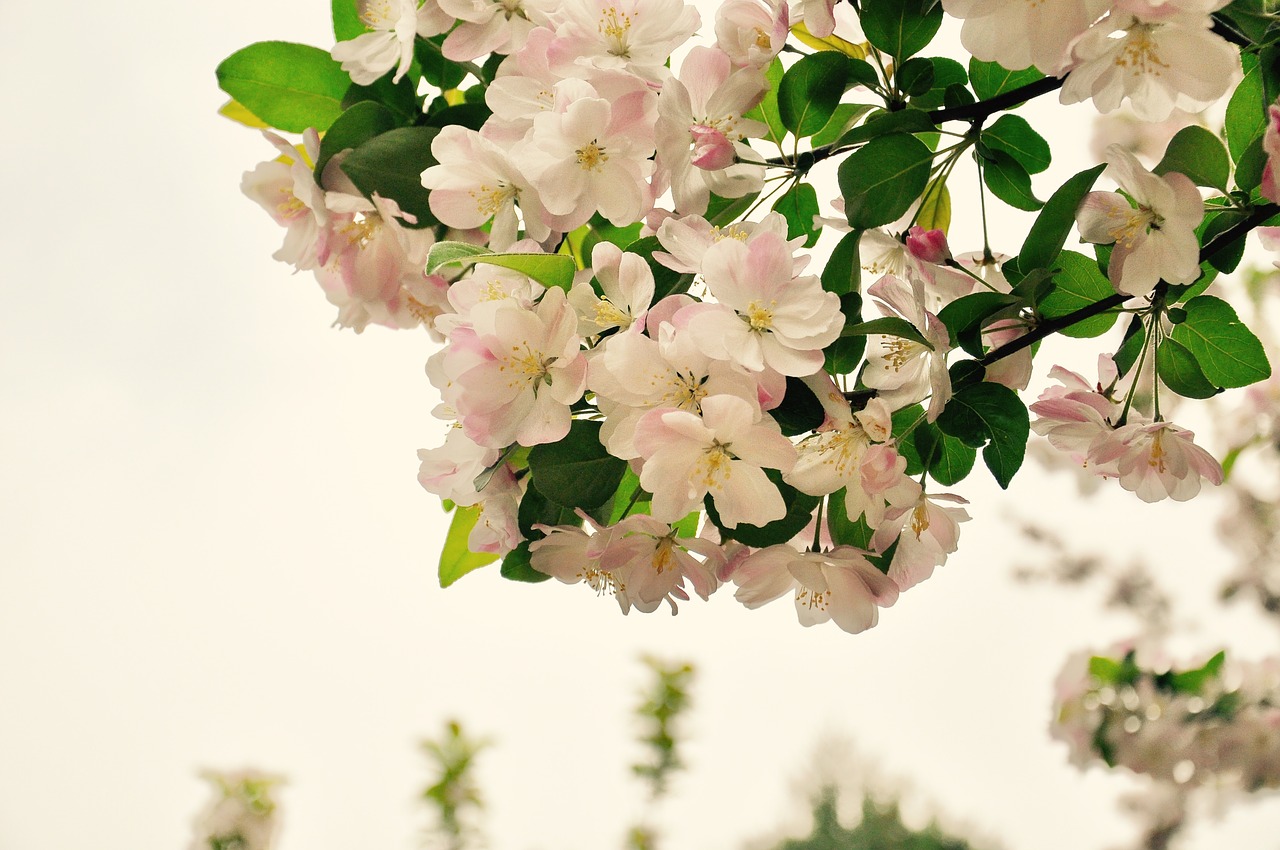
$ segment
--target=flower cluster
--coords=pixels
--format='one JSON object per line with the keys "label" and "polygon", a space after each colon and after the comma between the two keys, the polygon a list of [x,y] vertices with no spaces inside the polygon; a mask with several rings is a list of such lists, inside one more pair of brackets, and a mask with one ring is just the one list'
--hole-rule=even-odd
{"label": "flower cluster", "polygon": [[1224,38],[1213,32],[1210,14],[1228,5],[1231,0],[1056,0],[1052,3],[1028,3],[1023,0],[942,0],[946,12],[963,19],[962,44],[976,57],[1015,70],[1033,66],[1048,74],[1068,77],[1060,98],[1065,105],[1091,99],[1101,112],[1112,112],[1126,99],[1140,119],[1156,122],[1166,120],[1174,110],[1199,111],[1223,97],[1239,72],[1239,54]]}
{"label": "flower cluster", "polygon": [[1221,652],[1196,669],[1175,670],[1162,658],[1147,658],[1131,648],[1123,647],[1105,655],[1077,654],[1069,658],[1056,683],[1053,737],[1068,744],[1072,761],[1082,768],[1099,761],[1147,775],[1159,781],[1185,787],[1209,785],[1248,792],[1280,788],[1280,659],[1227,665]]}
{"label": "flower cluster", "polygon": [[[1271,370],[1255,339],[1222,300],[1202,292],[1202,262],[1229,271],[1230,251],[1206,252],[1207,232],[1234,238],[1233,223],[1264,222],[1259,199],[1276,195],[1271,157],[1280,156],[1280,112],[1229,114],[1226,144],[1198,127],[1177,133],[1154,172],[1117,147],[1106,154],[1121,192],[1090,191],[1102,168],[1079,173],[1041,203],[1030,181],[1050,167],[1051,147],[1021,116],[994,114],[1061,85],[1065,102],[1090,98],[1105,111],[1127,99],[1148,120],[1215,101],[1231,87],[1240,53],[1208,28],[1220,0],[1071,0],[1050,4],[979,0],[904,5],[874,0],[858,5],[865,43],[840,37],[832,0],[725,0],[707,27],[685,0],[354,0],[333,4],[338,44],[329,52],[274,41],[249,46],[219,69],[223,86],[265,125],[303,134],[301,146],[267,131],[278,156],[247,173],[241,186],[287,233],[276,257],[316,276],[344,327],[425,328],[442,347],[426,361],[444,443],[420,452],[419,482],[455,511],[441,564],[442,584],[498,558],[507,578],[580,583],[644,613],[731,585],[748,608],[791,594],[801,620],[858,632],[955,553],[967,501],[951,491],[981,461],[1003,488],[1021,467],[1031,427],[1094,473],[1117,479],[1144,500],[1186,499],[1223,478],[1219,464],[1159,412],[1159,390],[1197,399],[1266,379]],[[1038,218],[1016,258],[992,251],[984,217],[982,251],[952,253],[948,178],[975,153],[983,191]],[[1031,381],[1036,343],[1053,332],[1105,334],[1126,300],[1135,318],[1116,355],[1123,367],[1095,386],[1065,369],[1030,411],[1018,395]],[[975,62],[923,58],[945,11],[964,20],[962,37]],[[809,170],[839,156],[837,217],[825,216]],[[306,99],[272,77],[289,62],[308,64]],[[807,252],[829,234],[840,239],[820,270]],[[1073,225],[1095,256],[1064,249]],[[1217,190],[1207,217],[1198,186]],[[1151,410],[1134,393],[1151,385]]]}

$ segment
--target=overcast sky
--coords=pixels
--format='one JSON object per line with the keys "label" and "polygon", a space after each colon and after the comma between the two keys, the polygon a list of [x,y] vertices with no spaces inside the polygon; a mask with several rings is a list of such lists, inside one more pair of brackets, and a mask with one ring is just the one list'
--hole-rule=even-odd
{"label": "overcast sky", "polygon": [[[625,765],[637,755],[629,713],[644,677],[636,658],[645,652],[698,664],[687,763],[663,820],[667,850],[730,850],[787,822],[805,828],[793,798],[823,740],[849,739],[858,754],[839,769],[909,778],[913,794],[1011,849],[1100,850],[1130,835],[1113,802],[1139,779],[1072,768],[1047,734],[1052,681],[1067,653],[1128,635],[1130,620],[1100,614],[1097,593],[1015,586],[1008,577],[1022,556],[1011,516],[1053,523],[1085,548],[1126,559],[1138,550],[1183,589],[1196,627],[1179,648],[1193,654],[1227,642],[1254,656],[1275,649],[1275,635],[1243,608],[1228,613],[1204,603],[1229,565],[1209,534],[1217,503],[1147,506],[1119,492],[1079,508],[1070,477],[1026,469],[1004,499],[982,471],[956,489],[973,501],[960,552],[863,635],[800,627],[787,601],[750,613],[723,593],[678,615],[624,616],[582,587],[514,585],[485,570],[441,591],[434,572],[445,523],[439,503],[416,485],[416,450],[444,439],[422,363],[434,349],[425,334],[372,329],[361,336],[328,328],[335,314],[312,280],[270,260],[283,232],[237,190],[241,173],[275,153],[258,134],[220,118],[214,66],[250,41],[281,39],[331,46],[326,2],[230,0],[153,9],[112,4],[0,4],[0,114],[5,115],[4,310],[0,314],[0,531],[0,850],[144,850],[183,847],[207,791],[196,771],[254,766],[287,775],[282,850],[413,849],[427,817],[413,799],[428,777],[415,743],[453,717],[497,743],[481,764],[494,849],[598,850],[617,846],[642,807]],[[1237,808],[1226,823],[1200,827],[1188,847],[1260,846],[1251,838],[1280,832],[1276,802]],[[1038,186],[1047,191],[1085,163],[1084,139],[1073,139]],[[959,212],[953,245],[976,236],[972,215]],[[1084,126],[1089,111],[1031,112]]]}

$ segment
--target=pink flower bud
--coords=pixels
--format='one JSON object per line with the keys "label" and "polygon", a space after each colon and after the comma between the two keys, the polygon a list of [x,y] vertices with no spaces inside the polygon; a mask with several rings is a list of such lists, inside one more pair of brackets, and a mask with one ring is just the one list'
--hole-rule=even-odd
{"label": "pink flower bud", "polygon": [[940,229],[925,231],[920,225],[915,225],[910,230],[906,239],[906,249],[914,257],[924,262],[935,264],[943,264],[953,257],[947,243],[946,234]]}
{"label": "pink flower bud", "polygon": [[699,168],[710,171],[722,170],[733,164],[735,157],[734,145],[716,128],[702,124],[695,124],[689,128],[694,144],[692,164]]}

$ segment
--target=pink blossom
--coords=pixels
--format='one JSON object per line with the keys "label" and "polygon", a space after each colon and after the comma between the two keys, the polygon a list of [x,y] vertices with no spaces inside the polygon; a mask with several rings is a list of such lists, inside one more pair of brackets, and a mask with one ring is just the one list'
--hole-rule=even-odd
{"label": "pink blossom", "polygon": [[1114,462],[1121,485],[1147,503],[1169,498],[1179,501],[1186,501],[1199,494],[1202,478],[1217,486],[1223,482],[1223,468],[1209,453],[1195,444],[1193,433],[1168,422],[1157,422],[1149,424],[1132,423],[1097,438],[1089,454],[1099,464]]}
{"label": "pink blossom", "polygon": [[799,552],[787,544],[779,544],[758,551],[744,559],[732,573],[732,581],[739,587],[734,597],[749,608],[757,608],[794,590],[797,614],[801,624],[807,627],[831,620],[846,632],[856,634],[877,625],[879,608],[892,606],[898,599],[899,588],[866,559],[866,553],[851,547],[841,547],[825,552]]}
{"label": "pink blossom", "polygon": [[939,501],[960,505],[968,504],[967,500],[952,494],[932,495],[921,493],[913,506],[908,509],[894,509],[877,529],[872,542],[876,551],[883,551],[896,538],[898,543],[888,574],[903,592],[929,578],[936,567],[945,563],[947,556],[958,549],[959,523],[971,519],[962,507],[944,507]]}
{"label": "pink blossom", "polygon": [[717,9],[715,25],[716,46],[725,52],[737,66],[766,66],[781,51],[789,32],[789,10],[785,0],[725,0]]}
{"label": "pink blossom", "polygon": [[1276,162],[1280,159],[1280,105],[1273,104],[1268,107],[1268,123],[1263,139],[1263,148],[1267,156],[1261,184],[1259,188],[1264,198],[1276,203],[1280,203],[1280,178],[1278,178]]}
{"label": "pink blossom", "polygon": [[357,85],[369,86],[394,67],[393,82],[398,83],[408,70],[412,61],[416,36],[428,37],[446,32],[454,20],[438,6],[436,0],[426,0],[419,6],[420,0],[356,0],[356,9],[363,24],[371,30],[352,39],[338,43],[330,52]]}
{"label": "pink blossom", "polygon": [[943,264],[952,258],[945,231],[939,229],[927,230],[916,224],[910,230],[905,239],[906,250],[914,257],[923,262],[938,265]]}

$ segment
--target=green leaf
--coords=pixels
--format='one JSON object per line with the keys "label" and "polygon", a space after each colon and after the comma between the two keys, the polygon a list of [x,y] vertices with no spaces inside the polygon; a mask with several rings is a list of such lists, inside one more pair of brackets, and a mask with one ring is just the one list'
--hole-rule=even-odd
{"label": "green leaf", "polygon": [[840,103],[836,107],[830,119],[824,127],[812,136],[811,143],[815,148],[834,143],[844,134],[856,125],[858,121],[873,111],[875,107],[869,104],[860,104]]}
{"label": "green leaf", "polygon": [[983,353],[981,346],[981,328],[987,318],[1021,301],[1014,296],[998,292],[984,291],[958,298],[939,311],[938,318],[949,331],[953,347],[961,347],[974,357],[981,357]]}
{"label": "green leaf", "polygon": [[[687,291],[694,278],[692,274],[681,274],[659,263],[653,256],[655,252],[666,252],[655,235],[637,240],[626,246],[625,252],[637,254],[643,258],[649,266],[655,282],[654,304],[668,295]],[[709,213],[708,219],[712,220]]]}
{"label": "green leaf", "polygon": [[879,137],[897,133],[928,133],[936,131],[936,126],[924,111],[913,108],[909,108],[892,112],[882,111],[871,114],[863,124],[845,133],[836,144],[841,147],[853,146]]}
{"label": "green leaf", "polygon": [[421,105],[415,93],[413,85],[407,75],[398,83],[393,83],[390,76],[383,76],[367,87],[353,83],[343,97],[342,106],[345,111],[359,103],[366,102],[375,102],[383,106],[393,114],[396,122],[395,126],[408,126],[414,124],[421,115]]}
{"label": "green leaf", "polygon": [[1197,125],[1190,125],[1179,131],[1170,141],[1161,162],[1154,168],[1154,173],[1161,176],[1171,173],[1182,173],[1198,185],[1215,188],[1226,193],[1230,173],[1230,164],[1227,153],[1218,137],[1206,129]]}
{"label": "green leaf", "polygon": [[934,67],[931,60],[921,57],[915,57],[905,61],[895,69],[894,74],[895,80],[900,91],[911,97],[919,97],[925,95],[932,89],[935,75]]}
{"label": "green leaf", "polygon": [[933,351],[933,346],[920,332],[917,328],[905,319],[890,316],[845,326],[840,337],[865,336],[876,334],[893,336],[907,339],[925,346]]}
{"label": "green leaf", "polygon": [[614,525],[624,518],[633,498],[635,498],[635,504],[640,505],[649,501],[640,486],[638,475],[628,467],[609,505],[609,512],[604,516],[607,525]]}
{"label": "green leaf", "polygon": [[1006,153],[1019,163],[1028,174],[1036,174],[1045,171],[1051,163],[1051,152],[1047,141],[1036,132],[1027,121],[1019,116],[1005,114],[981,132],[981,140],[988,148]]}
{"label": "green leaf", "polygon": [[392,130],[375,137],[357,147],[342,161],[341,168],[364,195],[370,197],[375,193],[396,201],[401,210],[416,217],[418,228],[438,224],[429,207],[429,192],[421,183],[420,175],[427,167],[437,164],[431,152],[431,143],[438,132],[436,128],[406,127]]}
{"label": "green leaf", "polygon": [[331,0],[331,7],[334,33],[336,41],[347,41],[366,32],[367,28],[360,18],[357,6],[357,0]]}
{"label": "green leaf", "polygon": [[996,196],[1009,205],[1021,210],[1034,212],[1040,210],[1044,204],[1035,197],[1032,190],[1030,176],[1020,163],[1007,153],[992,150],[984,157],[982,171],[985,184]]}
{"label": "green leaf", "polygon": [[846,489],[842,488],[828,496],[826,519],[828,530],[835,545],[851,546],[868,551],[876,529],[871,528],[863,516],[855,521],[850,520],[845,503]]}
{"label": "green leaf", "polygon": [[477,131],[483,126],[492,113],[486,104],[482,102],[476,103],[464,103],[444,108],[433,113],[425,120],[425,126],[441,128],[445,126],[456,125]]}
{"label": "green leaf", "polygon": [[1237,86],[1228,103],[1225,119],[1225,130],[1228,148],[1233,160],[1238,162],[1248,145],[1264,131],[1266,123],[1266,111],[1264,101],[1264,88],[1261,71],[1256,56],[1242,52],[1241,59],[1245,76]]}
{"label": "green leaf", "polygon": [[1017,259],[1017,267],[1025,274],[1034,269],[1051,267],[1062,248],[1075,222],[1076,211],[1082,201],[1106,166],[1101,164],[1080,172],[1065,182],[1047,201],[1030,230]]}
{"label": "green leaf", "polygon": [[1212,679],[1218,676],[1225,662],[1225,651],[1220,651],[1201,667],[1176,673],[1171,676],[1171,684],[1175,690],[1185,694],[1198,695],[1202,693],[1206,684]]}
{"label": "green leaf", "polygon": [[549,287],[557,287],[567,291],[572,285],[576,267],[572,257],[560,254],[504,253],[491,253],[487,249],[465,243],[453,242],[436,242],[429,251],[426,266],[427,274],[434,273],[444,266],[456,264],[465,266],[481,263],[503,267],[519,272]]}
{"label": "green leaf", "polygon": [[968,81],[968,75],[963,65],[952,59],[941,57],[932,57],[927,60],[932,64],[933,72],[932,83],[928,91],[923,94],[912,97],[909,101],[914,108],[925,110],[930,110],[942,107],[946,102],[946,92],[953,88],[968,91],[964,88]]}
{"label": "green leaf", "polygon": [[944,11],[938,5],[925,10],[924,4],[903,0],[862,0],[860,22],[867,40],[875,47],[893,57],[898,64],[920,51],[928,45],[940,27]]}
{"label": "green leaf", "polygon": [[[821,271],[821,280],[823,289],[842,296],[849,293],[857,293],[860,289],[860,277],[861,273],[859,247],[861,232],[856,230],[843,235],[832,251],[830,258]],[[846,312],[846,317],[856,319],[856,313],[851,317]]]}
{"label": "green leaf", "polygon": [[799,138],[810,136],[824,128],[832,116],[850,81],[850,58],[841,52],[825,51],[803,57],[786,71],[779,85],[777,96],[779,112],[783,125]]}
{"label": "green leaf", "polygon": [[769,139],[780,148],[787,132],[779,111],[778,90],[785,73],[784,66],[776,56],[764,70],[769,89],[760,103],[744,114],[744,118],[762,121],[769,127]]}
{"label": "green leaf", "polygon": [[825,412],[821,402],[807,384],[799,378],[786,377],[785,392],[782,402],[770,412],[785,436],[793,436],[814,430],[821,426],[825,418]]}
{"label": "green leaf", "polygon": [[530,547],[530,540],[521,542],[516,548],[503,557],[500,569],[500,575],[504,578],[510,580],[529,583],[538,583],[551,579],[550,575],[539,572],[531,566]]}
{"label": "green leaf", "polygon": [[1125,376],[1136,362],[1146,342],[1146,334],[1140,316],[1134,315],[1126,329],[1125,334],[1120,345],[1115,352],[1114,359],[1120,377]]}
{"label": "green leaf", "polygon": [[447,587],[469,572],[492,563],[499,558],[496,554],[471,552],[468,547],[468,538],[480,515],[482,509],[478,505],[456,508],[442,548],[438,573],[441,587]]}
{"label": "green leaf", "polygon": [[799,237],[805,237],[804,247],[813,247],[821,234],[821,228],[814,227],[814,218],[820,211],[816,191],[810,184],[797,181],[773,205],[772,210],[783,215],[788,224],[787,239],[793,239]]}
{"label": "green leaf", "polygon": [[1156,364],[1159,377],[1169,389],[1183,397],[1203,399],[1217,394],[1220,390],[1207,379],[1191,351],[1174,339],[1164,339],[1157,352]]}
{"label": "green leaf", "polygon": [[975,448],[986,443],[983,453],[984,461],[1001,487],[1006,489],[1024,459],[1029,430],[1029,417],[1027,409],[1013,390],[996,383],[976,383],[957,391],[939,416],[936,424],[944,432]]}
{"label": "green leaf", "polygon": [[326,131],[342,112],[343,95],[351,84],[349,76],[327,52],[312,46],[280,41],[267,41],[249,45],[223,60],[216,71],[219,86],[256,116],[273,127],[292,133],[300,133],[312,127],[321,132]]}
{"label": "green leaf", "polygon": [[875,138],[848,156],[839,166],[838,176],[848,222],[856,229],[867,229],[887,224],[901,217],[920,196],[928,183],[933,154],[925,144],[913,136],[902,132]]}
{"label": "green leaf", "polygon": [[627,468],[626,462],[609,454],[599,440],[601,423],[585,420],[574,420],[566,437],[559,442],[537,445],[530,449],[529,462],[532,484],[546,498],[564,507],[590,509],[604,504],[616,491]]}
{"label": "green leaf", "polygon": [[1268,157],[1263,145],[1265,133],[1256,137],[1247,145],[1239,158],[1234,175],[1234,181],[1238,189],[1246,192],[1250,192],[1257,188],[1261,183]]}
{"label": "green leaf", "polygon": [[968,476],[976,462],[977,450],[957,438],[939,432],[938,447],[934,457],[928,465],[928,473],[934,480],[945,486],[953,486]]}
{"label": "green leaf", "polygon": [[[1067,315],[1111,296],[1115,291],[1108,279],[1102,274],[1095,260],[1075,251],[1062,251],[1055,260],[1059,269],[1053,277],[1054,287],[1038,304],[1039,313],[1045,318],[1052,319]],[[1059,332],[1065,336],[1077,338],[1089,338],[1103,335],[1115,324],[1117,313],[1103,313],[1072,325]]]}
{"label": "green leaf", "polygon": [[1173,327],[1170,337],[1184,346],[1190,351],[1209,382],[1225,388],[1243,387],[1270,377],[1271,368],[1260,341],[1238,318],[1233,308],[1227,302],[1215,297],[1202,295],[1185,302],[1186,320]]}
{"label": "green leaf", "polygon": [[969,63],[969,76],[974,92],[980,100],[987,100],[1042,79],[1045,75],[1033,67],[1017,71],[1008,70],[994,62],[987,62],[971,59]]}
{"label": "green leaf", "polygon": [[441,34],[428,38],[416,38],[414,52],[424,79],[433,86],[443,91],[455,88],[460,85],[468,72],[457,63],[444,57],[442,53],[442,45],[447,34]]}
{"label": "green leaf", "polygon": [[364,101],[356,103],[346,110],[333,124],[322,140],[314,172],[316,183],[320,183],[324,168],[332,157],[343,150],[355,148],[373,138],[394,128],[397,124],[395,116],[385,107],[375,101]]}
{"label": "green leaf", "polygon": [[[857,370],[866,348],[866,336],[845,336],[837,339],[824,349],[824,370],[833,375],[841,375],[850,374]],[[847,323],[858,323],[861,306],[861,296],[855,292],[841,295],[841,310],[847,318]]]}
{"label": "green leaf", "polygon": [[582,521],[573,509],[556,504],[548,499],[535,487],[527,487],[518,507],[517,518],[519,530],[526,539],[533,540],[540,539],[545,536],[544,532],[533,527],[537,525],[554,526],[560,525],[580,526]]}

